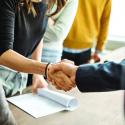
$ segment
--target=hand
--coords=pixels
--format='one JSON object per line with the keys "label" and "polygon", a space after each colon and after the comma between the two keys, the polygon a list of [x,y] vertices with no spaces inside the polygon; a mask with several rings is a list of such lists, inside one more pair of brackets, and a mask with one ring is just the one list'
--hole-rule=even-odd
{"label": "hand", "polygon": [[90,63],[100,62],[101,59],[98,53],[94,52],[96,53],[92,54],[90,61]]}
{"label": "hand", "polygon": [[65,62],[75,65],[74,61],[66,59],[62,59],[61,62]]}
{"label": "hand", "polygon": [[44,88],[48,87],[48,84],[42,75],[40,75],[34,74],[33,77],[32,85],[32,89],[33,93],[36,93],[38,88]]}
{"label": "hand", "polygon": [[71,90],[74,86],[75,88],[75,85],[67,75],[65,75],[62,71],[58,71],[56,72],[53,74],[52,74],[51,78],[52,76],[52,82],[51,80],[52,85],[54,85],[57,89],[67,91]]}
{"label": "hand", "polygon": [[49,81],[51,81],[57,88],[59,87],[61,89],[66,90],[64,91],[69,90],[75,86],[75,79],[76,71],[78,67],[70,63],[62,61],[62,62],[51,65],[51,66],[48,71],[48,77]]}

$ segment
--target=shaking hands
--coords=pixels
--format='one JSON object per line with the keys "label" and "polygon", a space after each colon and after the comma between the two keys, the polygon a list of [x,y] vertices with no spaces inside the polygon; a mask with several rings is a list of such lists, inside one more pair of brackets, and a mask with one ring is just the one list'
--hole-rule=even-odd
{"label": "shaking hands", "polygon": [[49,65],[47,72],[48,79],[56,88],[61,90],[68,91],[75,87],[76,86],[75,81],[76,72],[78,67],[79,66],[75,66],[71,61],[67,60],[65,60],[61,61],[61,62]]}

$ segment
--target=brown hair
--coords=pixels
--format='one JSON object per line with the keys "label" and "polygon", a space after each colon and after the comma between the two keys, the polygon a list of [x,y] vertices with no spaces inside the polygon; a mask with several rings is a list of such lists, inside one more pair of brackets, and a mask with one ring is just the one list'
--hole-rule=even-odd
{"label": "brown hair", "polygon": [[[67,0],[41,0],[43,1],[47,4],[48,8],[47,12],[48,11],[49,12],[52,8],[55,3],[57,3],[57,8],[54,12],[47,16],[52,16],[59,12],[66,3]],[[37,15],[37,13],[33,5],[33,4],[32,0],[22,0],[21,1],[25,3],[23,4],[26,4],[28,11],[28,13],[32,13],[34,17],[35,16]]]}

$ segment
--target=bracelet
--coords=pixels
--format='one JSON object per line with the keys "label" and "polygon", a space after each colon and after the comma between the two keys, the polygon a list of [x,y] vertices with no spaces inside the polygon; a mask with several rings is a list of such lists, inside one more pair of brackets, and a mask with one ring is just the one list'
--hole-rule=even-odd
{"label": "bracelet", "polygon": [[50,62],[48,63],[47,64],[45,68],[45,74],[44,78],[47,79],[47,73],[48,67],[51,63]]}

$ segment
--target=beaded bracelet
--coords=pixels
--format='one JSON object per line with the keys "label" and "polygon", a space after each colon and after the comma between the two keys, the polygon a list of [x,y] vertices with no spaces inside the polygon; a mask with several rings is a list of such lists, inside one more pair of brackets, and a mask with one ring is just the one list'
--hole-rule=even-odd
{"label": "beaded bracelet", "polygon": [[50,62],[48,63],[47,64],[45,68],[45,74],[44,78],[47,79],[47,73],[48,67],[51,63]]}

